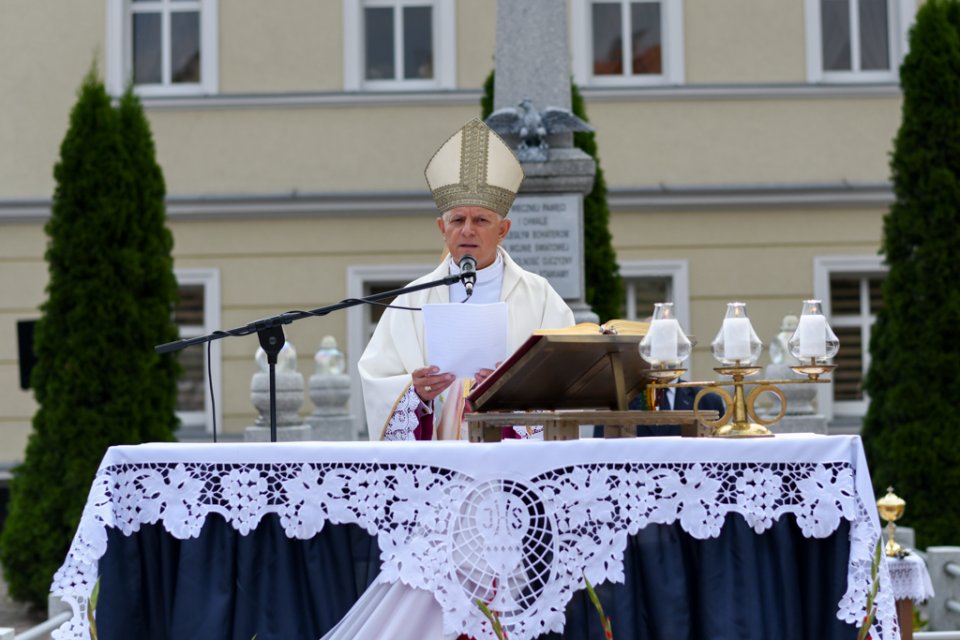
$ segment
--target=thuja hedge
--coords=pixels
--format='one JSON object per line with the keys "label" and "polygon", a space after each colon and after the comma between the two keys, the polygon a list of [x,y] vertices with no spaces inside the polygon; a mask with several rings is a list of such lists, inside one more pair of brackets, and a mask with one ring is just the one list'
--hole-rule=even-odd
{"label": "thuja hedge", "polygon": [[170,440],[177,423],[175,414],[177,365],[171,356],[157,357],[152,346],[178,337],[170,312],[178,291],[172,268],[172,237],[165,225],[165,183],[157,162],[151,133],[139,101],[129,90],[115,107],[93,70],[82,83],[54,172],[56,184],[50,221],[46,224],[49,279],[33,346],[39,360],[30,379],[38,404],[23,463],[14,470],[9,512],[0,541],[0,559],[12,597],[44,607],[54,573],[65,558],[99,462],[109,445]]}
{"label": "thuja hedge", "polygon": [[891,165],[895,201],[885,217],[882,250],[890,271],[883,285],[883,307],[878,313],[870,345],[871,365],[864,385],[871,400],[863,431],[870,469],[879,496],[890,484],[908,503],[902,523],[915,527],[918,546],[958,544],[960,537],[960,354],[957,332],[960,327],[960,118],[960,5],[954,0],[928,0],[920,9],[910,36],[910,50],[900,71],[903,94],[902,121],[894,143]]}
{"label": "thuja hedge", "polygon": [[[602,322],[621,316],[623,300],[623,286],[609,228],[609,210],[607,202],[607,190],[600,162],[594,133],[574,133],[574,145],[596,161],[596,174],[593,189],[584,199],[584,274],[586,291],[585,300]],[[484,84],[484,91],[481,101],[482,118],[486,119],[493,111],[494,72],[490,72]],[[584,121],[588,121],[584,100],[576,86],[572,84],[571,110]]]}

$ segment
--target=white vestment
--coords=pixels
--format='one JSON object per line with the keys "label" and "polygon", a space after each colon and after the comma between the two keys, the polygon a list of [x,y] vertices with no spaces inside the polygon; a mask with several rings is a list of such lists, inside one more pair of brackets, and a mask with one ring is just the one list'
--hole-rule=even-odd
{"label": "white vestment", "polygon": [[[408,392],[413,370],[427,366],[422,312],[393,309],[387,309],[358,365],[362,381],[368,428],[372,440],[381,439],[394,414],[406,413],[404,420],[416,422],[413,405],[419,405],[418,396]],[[342,621],[325,636],[323,640],[418,640],[425,638],[452,640],[459,634],[443,633],[442,611],[431,593],[398,582],[372,584]],[[504,266],[500,299],[508,304],[508,351],[512,353],[538,328],[566,328],[574,323],[573,313],[545,279],[522,269],[500,248]],[[445,408],[434,411],[434,435],[439,439],[458,437],[463,385],[458,381],[440,396]],[[415,307],[425,304],[450,302],[450,287],[441,286],[399,296],[392,304]],[[434,271],[410,284],[437,280],[449,275],[452,262],[447,258]],[[455,421],[457,425],[444,424]]]}
{"label": "white vestment", "polygon": [[[368,430],[371,440],[382,440],[387,425],[411,383],[412,371],[427,366],[422,312],[387,308],[358,364],[362,383]],[[504,263],[503,280],[500,299],[508,304],[508,353],[513,353],[536,329],[565,327],[574,324],[573,313],[544,277],[522,270],[501,247],[499,251]],[[455,383],[438,398],[446,407],[434,411],[434,434],[437,439],[451,439],[460,436],[460,410],[454,405],[461,403],[462,384]],[[450,303],[449,286],[439,286],[399,296],[392,304],[420,308],[423,304]],[[433,271],[410,284],[417,284],[449,276],[451,261],[447,258]]]}

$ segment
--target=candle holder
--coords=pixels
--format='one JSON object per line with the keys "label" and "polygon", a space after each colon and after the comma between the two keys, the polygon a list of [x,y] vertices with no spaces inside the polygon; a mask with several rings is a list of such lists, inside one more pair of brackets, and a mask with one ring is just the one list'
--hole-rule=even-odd
{"label": "candle holder", "polygon": [[660,382],[664,384],[668,383],[681,377],[688,370],[684,369],[652,368],[644,372],[646,377]]}
{"label": "candle holder", "polygon": [[887,521],[887,542],[885,546],[885,554],[889,557],[901,557],[905,552],[901,545],[895,541],[894,535],[895,529],[895,522],[903,515],[905,508],[905,501],[893,493],[893,487],[888,487],[886,495],[877,501],[877,505],[880,516],[883,520]]}
{"label": "candle holder", "polygon": [[[645,376],[662,384],[666,384],[680,378],[686,371],[681,363],[689,357],[693,344],[684,332],[676,319],[672,302],[655,303],[648,330],[639,344],[640,357],[650,364],[650,369],[645,372]],[[655,407],[654,387],[647,385],[647,407]]]}
{"label": "candle holder", "polygon": [[[827,374],[833,371],[837,365],[823,364],[818,363],[812,358],[810,364],[802,364],[789,367],[797,373],[808,376],[810,381],[819,381],[819,376]],[[830,382],[828,380],[821,382]]]}
{"label": "candle holder", "polygon": [[654,382],[645,386],[646,406],[652,409],[656,407],[655,391],[659,388],[665,388],[668,386],[677,386],[669,384],[683,376],[687,370],[679,368],[666,368],[662,365],[658,366],[653,366],[644,372],[644,376]]}
{"label": "candle holder", "polygon": [[[767,427],[781,419],[785,414],[786,400],[784,394],[772,384],[762,381],[756,384],[749,394],[745,394],[744,381],[747,376],[756,375],[762,368],[758,366],[738,366],[736,367],[721,367],[713,369],[722,375],[731,376],[734,392],[733,397],[719,385],[711,390],[723,397],[727,411],[716,421],[706,421],[698,417],[701,423],[713,429],[713,435],[719,437],[769,437],[774,435]],[[769,391],[780,397],[780,413],[770,421],[759,417],[755,408],[756,399],[763,393]],[[700,398],[711,391],[709,386],[705,386],[698,394],[695,400],[694,409],[696,415]]]}
{"label": "candle holder", "polygon": [[[686,371],[675,367],[657,366],[641,347],[641,357],[651,363],[651,369],[646,374],[651,381],[647,386],[648,406],[653,406],[653,398],[657,389],[687,387],[701,387],[694,400],[693,411],[699,422],[715,437],[770,437],[774,435],[768,428],[784,417],[787,409],[786,397],[779,387],[786,384],[830,383],[822,377],[836,367],[826,362],[838,352],[839,343],[822,314],[819,300],[804,301],[803,313],[809,319],[798,323],[797,330],[788,342],[791,353],[801,362],[791,370],[807,377],[802,379],[784,380],[745,380],[761,371],[761,367],[754,364],[762,350],[762,344],[754,331],[747,315],[745,302],[729,302],[723,325],[711,345],[712,354],[723,366],[714,369],[718,374],[732,378],[729,382],[710,381],[674,382]],[[700,400],[708,393],[716,393],[723,398],[726,411],[716,421],[703,418],[699,409]],[[772,418],[762,419],[756,411],[756,400],[764,393],[772,393],[779,398],[779,413]],[[654,344],[647,349],[648,355],[656,350],[658,345]],[[747,384],[754,386],[748,394],[745,390]],[[724,387],[733,387],[733,395]],[[656,342],[656,335],[651,335],[651,342]]]}

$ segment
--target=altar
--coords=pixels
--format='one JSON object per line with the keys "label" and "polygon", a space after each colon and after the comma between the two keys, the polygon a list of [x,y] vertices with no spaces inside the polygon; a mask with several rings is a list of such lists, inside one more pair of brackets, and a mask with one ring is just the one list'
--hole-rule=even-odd
{"label": "altar", "polygon": [[[648,537],[653,532],[675,531],[696,544],[725,538],[736,523],[756,558],[749,562],[775,577],[771,585],[742,574],[716,600],[742,598],[742,609],[779,632],[777,637],[856,637],[856,626],[864,619],[871,583],[871,563],[881,529],[862,447],[858,436],[781,435],[775,438],[739,440],[659,438],[550,442],[520,441],[480,444],[458,442],[392,443],[155,444],[111,447],[101,464],[68,555],[51,588],[72,607],[75,616],[54,634],[55,639],[89,638],[88,600],[100,581],[96,618],[102,640],[111,640],[108,629],[141,624],[140,637],[207,637],[241,638],[320,637],[351,605],[356,593],[370,584],[401,584],[431,593],[447,635],[468,634],[480,640],[494,637],[476,599],[497,611],[510,640],[528,640],[562,632],[589,640],[570,629],[596,614],[581,605],[585,578],[599,587],[615,625],[636,614],[634,605],[617,606],[619,583],[629,582],[638,556],[649,565],[666,562],[663,542]],[[708,592],[697,605],[682,600],[692,592],[682,586],[668,602],[696,621],[696,631],[650,637],[727,637],[703,625],[735,628],[727,609],[711,603]],[[899,638],[886,561],[880,565],[872,638],[888,640]],[[795,543],[828,544],[815,552],[827,575],[834,571],[841,584],[831,591],[827,578],[815,573],[792,583],[788,573],[810,571],[811,555],[775,547],[788,534]],[[373,565],[357,572],[354,561],[363,554],[357,534],[375,542]],[[660,583],[643,586],[651,599],[672,591],[669,571]],[[742,558],[723,558],[723,545],[695,553],[736,567]],[[818,636],[799,630],[805,616],[832,630]],[[353,572],[337,583],[339,570]]]}

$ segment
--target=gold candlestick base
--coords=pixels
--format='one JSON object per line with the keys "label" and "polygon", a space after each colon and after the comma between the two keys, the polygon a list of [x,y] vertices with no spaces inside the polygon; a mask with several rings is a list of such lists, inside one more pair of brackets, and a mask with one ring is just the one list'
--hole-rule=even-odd
{"label": "gold candlestick base", "polygon": [[755,423],[749,423],[739,424],[729,423],[717,429],[713,434],[717,437],[772,437],[774,434],[765,426]]}
{"label": "gold candlestick base", "polygon": [[[739,437],[771,437],[775,435],[765,426],[776,421],[763,421],[756,414],[754,407],[756,397],[762,391],[761,387],[766,387],[782,396],[778,389],[765,385],[758,386],[749,394],[749,398],[745,398],[744,391],[744,378],[759,372],[761,368],[757,366],[737,366],[735,367],[719,367],[714,370],[721,374],[732,377],[734,389],[732,420],[715,427],[714,435],[718,437],[734,438]],[[747,419],[752,417],[753,423]],[[785,407],[785,401],[781,404]]]}

